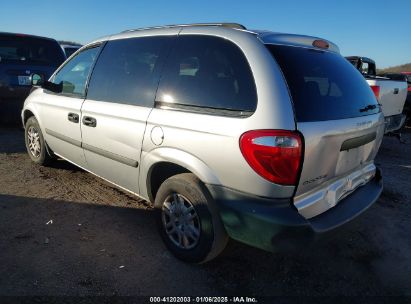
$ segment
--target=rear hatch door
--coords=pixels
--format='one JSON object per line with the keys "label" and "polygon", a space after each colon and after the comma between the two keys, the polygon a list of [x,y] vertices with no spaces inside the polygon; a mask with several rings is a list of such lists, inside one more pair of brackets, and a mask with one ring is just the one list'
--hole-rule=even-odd
{"label": "rear hatch door", "polygon": [[304,151],[302,168],[294,199],[294,203],[301,214],[307,218],[313,217],[336,205],[343,198],[360,186],[366,183],[375,173],[374,159],[380,145],[384,130],[384,120],[376,99],[364,78],[353,66],[338,53],[325,50],[279,45],[267,45],[282,70],[293,101],[297,130],[302,133],[304,140]]}

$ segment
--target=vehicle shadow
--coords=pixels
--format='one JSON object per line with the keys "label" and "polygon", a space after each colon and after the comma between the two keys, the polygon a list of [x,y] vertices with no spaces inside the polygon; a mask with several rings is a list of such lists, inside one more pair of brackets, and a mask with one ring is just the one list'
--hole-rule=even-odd
{"label": "vehicle shadow", "polygon": [[83,169],[63,159],[59,158],[55,159],[47,166],[54,169],[59,169],[66,170],[74,172],[80,171],[84,171]]}
{"label": "vehicle shadow", "polygon": [[[153,277],[150,283],[144,288],[144,281],[154,273],[161,273],[163,265],[176,262],[166,251],[157,235],[151,209],[128,208],[46,199],[42,199],[0,194],[0,274],[0,295],[7,295],[114,295],[121,291],[135,294],[148,291],[157,295],[153,286],[162,285],[162,279]],[[143,286],[136,286],[136,282],[141,282]],[[167,279],[173,279],[166,275]]]}
{"label": "vehicle shadow", "polygon": [[12,127],[0,126],[0,153],[18,153],[25,152],[26,150],[24,140],[24,131],[22,128]]}

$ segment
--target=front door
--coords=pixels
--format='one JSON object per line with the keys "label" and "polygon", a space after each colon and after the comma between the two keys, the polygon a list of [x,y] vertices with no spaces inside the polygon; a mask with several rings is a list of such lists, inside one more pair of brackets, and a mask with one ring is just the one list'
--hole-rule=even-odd
{"label": "front door", "polygon": [[81,146],[82,140],[80,123],[81,109],[84,100],[86,83],[92,66],[99,52],[99,46],[94,46],[84,50],[79,53],[69,61],[52,77],[51,81],[56,84],[62,84],[62,92],[58,93],[54,93],[43,89],[44,93],[43,98],[38,102],[42,105],[39,106],[41,121],[46,141],[51,149],[57,154],[76,164],[81,167],[86,168],[86,164],[84,154]]}

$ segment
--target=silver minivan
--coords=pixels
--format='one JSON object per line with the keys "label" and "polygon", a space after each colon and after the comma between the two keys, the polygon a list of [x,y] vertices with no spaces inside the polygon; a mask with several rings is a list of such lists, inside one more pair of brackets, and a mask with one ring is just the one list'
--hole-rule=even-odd
{"label": "silver minivan", "polygon": [[152,203],[155,209],[160,233],[166,245],[174,255],[185,261],[199,263],[215,258],[224,248],[229,237],[253,246],[272,251],[291,244],[298,245],[312,237],[333,229],[351,220],[374,203],[382,192],[382,177],[374,161],[384,133],[384,118],[373,93],[360,73],[340,55],[338,47],[329,41],[314,37],[249,30],[238,24],[192,24],[133,30],[100,39],[81,48],[47,80],[38,75],[32,75],[33,91],[26,101],[22,113],[27,149],[32,161],[42,165],[48,164],[56,157],[60,157]]}

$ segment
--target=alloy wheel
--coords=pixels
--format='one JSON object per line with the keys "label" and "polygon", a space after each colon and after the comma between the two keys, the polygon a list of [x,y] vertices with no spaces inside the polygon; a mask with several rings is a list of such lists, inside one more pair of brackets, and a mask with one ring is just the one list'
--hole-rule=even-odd
{"label": "alloy wheel", "polygon": [[41,144],[39,131],[33,126],[30,126],[27,132],[28,144],[28,146],[29,150],[33,157],[37,158],[40,157],[41,151]]}
{"label": "alloy wheel", "polygon": [[177,193],[173,193],[166,198],[162,206],[162,222],[165,230],[170,240],[177,246],[182,249],[190,249],[196,246],[200,238],[200,233],[201,229],[200,225],[200,221],[196,211],[192,203],[187,198],[182,195]]}

